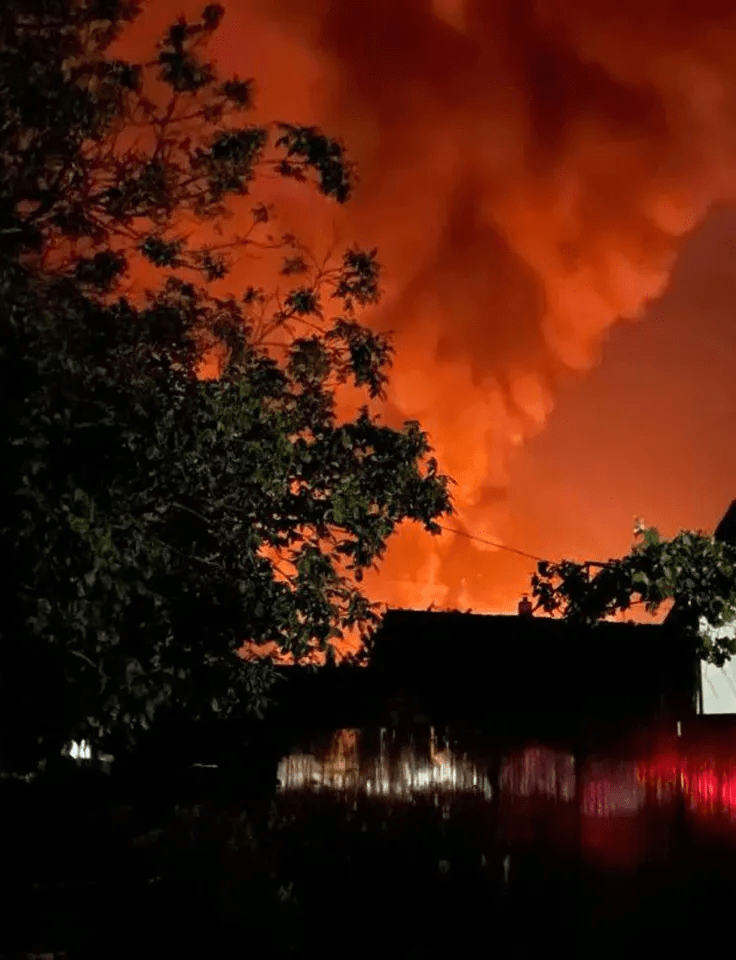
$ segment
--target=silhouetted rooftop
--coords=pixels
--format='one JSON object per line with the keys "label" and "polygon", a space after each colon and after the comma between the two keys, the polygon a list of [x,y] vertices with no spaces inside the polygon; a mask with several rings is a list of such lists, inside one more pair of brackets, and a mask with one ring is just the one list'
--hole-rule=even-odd
{"label": "silhouetted rooftop", "polygon": [[718,540],[727,542],[736,545],[736,500],[734,500],[726,513],[719,523],[714,535]]}
{"label": "silhouetted rooftop", "polygon": [[[382,626],[377,633],[401,631],[410,629],[448,634],[455,629],[461,629],[464,636],[486,634],[504,635],[520,632],[552,635],[566,633],[574,629],[569,622],[562,618],[544,615],[526,616],[515,614],[478,613],[470,611],[448,610],[422,610],[402,608],[391,608],[385,615]],[[660,625],[617,621],[606,621],[597,625],[595,630],[607,632],[635,631],[641,634],[660,632]]]}

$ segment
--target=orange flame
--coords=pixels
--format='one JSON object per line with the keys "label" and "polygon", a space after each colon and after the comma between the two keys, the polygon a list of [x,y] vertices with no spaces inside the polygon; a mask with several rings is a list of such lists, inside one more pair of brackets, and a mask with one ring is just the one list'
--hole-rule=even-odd
{"label": "orange flame", "polygon": [[[690,415],[690,403],[718,382],[732,398],[733,347],[727,305],[712,309],[713,335],[732,360],[702,362],[691,389],[622,351],[611,384],[592,375],[615,321],[642,316],[667,289],[681,241],[717,202],[734,201],[736,149],[736,9],[730,0],[664,0],[649,4],[624,0],[494,0],[233,0],[209,50],[222,73],[258,78],[257,118],[316,123],[344,139],[363,177],[356,199],[342,210],[292,184],[262,184],[270,198],[278,199],[281,223],[319,253],[354,242],[378,246],[385,269],[385,298],[367,319],[374,327],[394,330],[397,356],[385,419],[392,423],[416,417],[431,433],[442,468],[455,477],[459,524],[476,535],[552,557],[610,556],[629,547],[632,516],[643,511],[663,528],[696,523],[711,526],[734,493],[736,453],[705,448],[698,414]],[[395,605],[513,610],[534,566],[529,560],[449,534],[433,539],[408,526],[395,537],[381,572],[365,580],[372,596]],[[138,58],[180,9],[194,20],[203,4],[150,4],[119,45],[122,52]],[[694,356],[701,341],[696,320],[684,316],[675,292],[669,313],[673,328],[656,350],[690,335]],[[227,281],[239,290],[252,281],[257,262],[248,262]],[[708,476],[686,464],[706,450]],[[647,458],[636,446],[654,443],[657,454]],[[667,369],[690,370],[665,355]],[[638,392],[638,376],[651,377],[650,386]],[[555,401],[565,412],[552,417]]]}

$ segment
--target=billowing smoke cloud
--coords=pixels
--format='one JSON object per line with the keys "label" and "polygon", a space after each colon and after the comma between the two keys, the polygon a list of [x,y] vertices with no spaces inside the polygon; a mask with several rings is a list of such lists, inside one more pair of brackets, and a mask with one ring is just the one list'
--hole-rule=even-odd
{"label": "billowing smoke cloud", "polygon": [[[515,526],[504,499],[514,450],[543,426],[553,406],[556,381],[567,369],[583,370],[595,363],[606,332],[619,318],[635,318],[666,286],[680,239],[703,217],[712,201],[733,198],[736,145],[736,5],[730,0],[342,0],[230,0],[214,52],[222,71],[257,77],[262,115],[318,123],[344,139],[361,172],[361,185],[355,200],[344,209],[327,211],[319,200],[290,201],[281,214],[290,227],[315,244],[358,242],[378,246],[385,269],[385,297],[370,322],[395,332],[397,352],[388,418],[418,418],[430,432],[443,468],[455,477],[459,524],[483,538],[513,541]],[[528,561],[447,535],[436,541],[408,530],[399,535],[373,588],[377,596],[392,602],[509,608]]]}

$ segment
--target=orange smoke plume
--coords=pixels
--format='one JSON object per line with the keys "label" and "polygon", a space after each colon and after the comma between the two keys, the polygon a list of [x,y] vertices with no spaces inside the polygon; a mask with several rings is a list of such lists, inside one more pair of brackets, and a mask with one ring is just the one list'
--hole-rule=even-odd
{"label": "orange smoke plume", "polygon": [[[457,527],[480,537],[558,556],[560,525],[575,518],[567,502],[577,494],[574,481],[563,486],[543,531],[530,519],[533,491],[514,495],[513,474],[519,451],[544,429],[562,383],[597,364],[610,327],[622,318],[636,319],[666,289],[680,242],[716,202],[733,200],[736,156],[736,8],[731,0],[379,0],[228,0],[225,19],[209,50],[221,73],[257,78],[257,118],[316,123],[344,140],[362,176],[355,200],[340,209],[290,184],[276,186],[281,223],[320,253],[356,242],[378,248],[384,268],[384,299],[367,320],[377,328],[394,330],[397,353],[385,418],[392,423],[415,417],[430,432],[442,469],[456,478]],[[534,564],[525,558],[449,533],[434,539],[408,527],[394,538],[381,573],[367,580],[372,596],[395,605],[513,609]],[[120,44],[131,57],[143,49],[182,8],[164,3],[149,6]],[[580,548],[626,549],[628,529],[580,540]],[[253,280],[250,261],[228,281],[242,288]],[[183,12],[194,20],[203,4],[186,1]]]}

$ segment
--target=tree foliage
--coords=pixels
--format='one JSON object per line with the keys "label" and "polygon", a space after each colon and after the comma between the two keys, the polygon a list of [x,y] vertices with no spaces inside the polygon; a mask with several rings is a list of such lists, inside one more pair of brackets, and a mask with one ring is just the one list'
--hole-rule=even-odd
{"label": "tree foliage", "polygon": [[630,552],[624,556],[596,566],[597,572],[591,576],[589,564],[564,561],[558,563],[540,562],[532,581],[532,589],[537,607],[549,614],[558,614],[574,622],[590,626],[617,613],[629,610],[633,604],[642,604],[648,613],[654,614],[668,601],[674,601],[679,627],[693,637],[697,653],[701,659],[720,667],[736,652],[736,637],[733,630],[720,629],[736,620],[736,548],[702,532],[683,531],[670,539],[663,539],[656,529],[638,525],[635,529],[635,543]]}
{"label": "tree foliage", "polygon": [[[178,713],[195,719],[264,709],[272,677],[266,662],[246,662],[235,653],[244,641],[275,643],[298,656],[325,649],[347,628],[370,632],[379,616],[359,587],[363,571],[380,561],[391,533],[407,518],[437,534],[436,518],[451,511],[448,485],[417,422],[390,430],[365,406],[347,422],[336,415],[340,386],[360,387],[370,399],[383,398],[392,355],[390,340],[360,324],[359,312],[380,297],[377,251],[347,250],[339,260],[319,262],[293,237],[266,234],[274,211],[254,201],[251,231],[215,247],[194,248],[177,230],[183,215],[218,225],[228,218],[228,198],[250,195],[262,171],[313,183],[325,197],[341,204],[349,198],[355,175],[341,145],[316,129],[285,123],[262,127],[232,122],[252,105],[252,81],[222,80],[198,53],[222,18],[222,7],[210,5],[196,25],[179,18],[159,45],[156,59],[144,66],[106,59],[105,50],[138,10],[137,0],[8,0],[0,15],[0,104],[2,108],[0,202],[0,367],[4,384],[0,534],[7,571],[0,672],[4,766],[26,768],[73,738],[128,747],[160,718]],[[207,286],[229,273],[227,251],[260,246],[283,251],[282,286],[268,291],[253,283],[238,296],[215,296]],[[159,268],[162,281],[137,304],[120,290],[136,256]],[[149,72],[170,89],[168,102],[158,107],[145,93]],[[204,381],[197,373],[214,350],[220,358],[220,377]],[[115,146],[137,128],[148,136],[148,146]]]}

